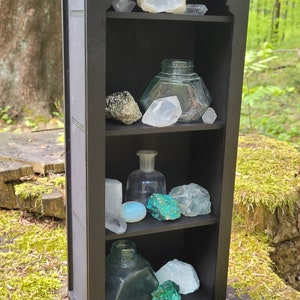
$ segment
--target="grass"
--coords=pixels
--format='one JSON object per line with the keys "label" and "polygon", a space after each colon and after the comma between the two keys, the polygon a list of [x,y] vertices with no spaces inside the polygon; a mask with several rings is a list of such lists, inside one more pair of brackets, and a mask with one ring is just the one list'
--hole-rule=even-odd
{"label": "grass", "polygon": [[61,290],[63,287],[67,274],[67,258],[66,231],[63,223],[44,218],[39,220],[29,215],[27,217],[22,211],[14,211],[0,210],[0,293],[0,299],[4,299],[21,300],[25,299],[36,300],[49,299],[54,300],[63,298]]}

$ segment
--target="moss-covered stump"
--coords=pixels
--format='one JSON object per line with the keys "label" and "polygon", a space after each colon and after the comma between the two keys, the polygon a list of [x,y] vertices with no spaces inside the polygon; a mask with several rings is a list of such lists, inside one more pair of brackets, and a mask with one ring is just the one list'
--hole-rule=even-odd
{"label": "moss-covered stump", "polygon": [[240,214],[245,218],[247,227],[249,231],[260,230],[264,230],[266,233],[274,250],[270,255],[276,266],[275,271],[289,284],[295,289],[300,290],[300,188],[300,153],[295,149],[286,143],[258,135],[241,135],[239,141],[237,168],[235,190],[235,212]]}

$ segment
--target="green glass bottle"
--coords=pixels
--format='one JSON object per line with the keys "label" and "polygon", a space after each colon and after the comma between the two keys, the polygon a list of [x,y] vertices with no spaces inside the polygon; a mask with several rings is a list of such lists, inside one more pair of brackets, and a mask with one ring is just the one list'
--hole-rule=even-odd
{"label": "green glass bottle", "polygon": [[210,105],[211,105],[212,101],[210,94],[202,78],[194,72],[194,61],[178,59],[166,59],[162,61],[161,68],[162,68],[161,72],[152,79],[141,97],[140,102],[146,111],[154,100],[170,96],[177,96],[181,106],[182,114],[178,121],[181,122],[193,122],[199,120]]}
{"label": "green glass bottle", "polygon": [[151,293],[156,289],[159,283],[151,266],[147,260],[146,260],[136,252],[136,247],[134,243],[128,240],[118,240],[113,243],[109,254],[106,258],[106,285],[105,300],[127,300],[131,299],[148,300],[152,299]]}

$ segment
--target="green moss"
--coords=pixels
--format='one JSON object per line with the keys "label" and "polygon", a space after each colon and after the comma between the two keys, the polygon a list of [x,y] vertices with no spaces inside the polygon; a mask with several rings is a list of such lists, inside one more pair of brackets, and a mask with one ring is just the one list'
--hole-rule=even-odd
{"label": "green moss", "polygon": [[249,294],[252,300],[271,299],[275,300],[288,299],[300,299],[300,293],[284,283],[284,282],[278,275],[273,272],[273,264],[269,256],[270,246],[269,247],[267,236],[262,232],[249,233],[245,228],[245,221],[239,216],[234,216],[231,237],[229,262],[228,275],[228,284],[234,287],[239,294]]}
{"label": "green moss", "polygon": [[8,211],[0,210],[0,283],[0,299],[8,299],[21,300],[25,299],[40,300],[52,299],[54,300],[63,299],[59,291],[62,287],[67,275],[67,250],[65,225],[61,222],[56,222],[46,219],[39,221],[35,219],[32,223],[30,218],[27,219],[23,217],[22,212],[16,211]]}
{"label": "green moss", "polygon": [[277,208],[289,207],[291,209],[296,201],[299,199],[300,183],[300,176],[299,172],[300,160],[300,153],[294,148],[287,143],[259,135],[241,135],[239,141],[235,189],[235,203],[244,205],[250,208],[263,205],[272,212]]}
{"label": "green moss", "polygon": [[15,186],[15,194],[21,198],[25,200],[40,200],[43,194],[50,194],[53,190],[53,185],[48,183],[48,179],[46,178],[41,178],[36,181],[32,182],[28,182],[17,184]]}
{"label": "green moss", "polygon": [[64,188],[66,183],[65,176],[57,176],[53,178],[50,181],[57,187],[61,189],[63,189]]}

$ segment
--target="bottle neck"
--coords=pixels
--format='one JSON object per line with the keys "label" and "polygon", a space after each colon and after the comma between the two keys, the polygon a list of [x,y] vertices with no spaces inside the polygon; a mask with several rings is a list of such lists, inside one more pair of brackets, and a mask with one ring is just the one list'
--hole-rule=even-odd
{"label": "bottle neck", "polygon": [[149,173],[154,171],[155,165],[155,156],[157,155],[157,151],[147,150],[141,150],[137,152],[138,157],[139,155],[140,161],[140,170],[146,173]]}
{"label": "bottle neck", "polygon": [[163,59],[161,66],[163,74],[164,73],[175,75],[178,75],[189,74],[193,73],[194,66],[193,62],[189,60],[171,59],[165,59],[164,61]]}
{"label": "bottle neck", "polygon": [[133,242],[126,240],[118,240],[112,244],[112,246],[110,254],[110,258],[112,262],[121,266],[122,267],[127,267],[135,262],[137,256],[135,244]]}

